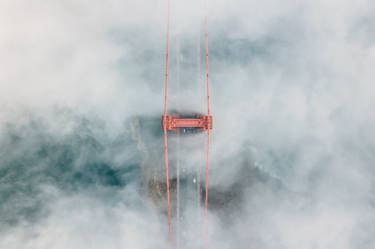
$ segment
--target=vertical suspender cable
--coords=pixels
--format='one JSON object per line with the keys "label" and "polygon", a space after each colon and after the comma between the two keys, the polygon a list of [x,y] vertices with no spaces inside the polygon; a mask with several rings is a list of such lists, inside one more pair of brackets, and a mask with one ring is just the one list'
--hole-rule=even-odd
{"label": "vertical suspender cable", "polygon": [[[168,215],[169,243],[169,247],[172,248],[172,243],[171,224],[170,203],[169,183],[168,168],[169,168],[168,163],[168,156],[167,135],[167,128],[164,124],[163,131],[164,129],[164,137],[165,153],[166,175],[167,194],[168,208]],[[169,49],[169,45],[170,23],[170,0],[168,0],[168,16],[166,46],[166,63],[165,84],[165,89],[164,110],[164,115],[162,116],[166,117],[167,111],[167,97],[168,77]]]}
{"label": "vertical suspender cable", "polygon": [[[207,212],[208,192],[208,177],[209,157],[210,137],[210,129],[208,129],[207,132],[207,145],[206,166],[206,173],[205,194],[205,204],[204,225],[204,248],[207,248]],[[207,97],[207,115],[210,116],[210,107],[209,84],[209,80],[208,59],[208,28],[207,17],[208,15],[207,0],[206,0],[206,4],[205,23],[205,32],[206,62],[206,77]]]}

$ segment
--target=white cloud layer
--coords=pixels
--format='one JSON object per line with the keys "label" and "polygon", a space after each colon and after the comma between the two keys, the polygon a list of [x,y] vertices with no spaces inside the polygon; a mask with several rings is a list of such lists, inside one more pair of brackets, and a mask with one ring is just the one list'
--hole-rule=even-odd
{"label": "white cloud layer", "polygon": [[[375,248],[375,191],[374,186],[375,135],[374,128],[375,86],[375,4],[371,0],[348,1],[327,0],[285,1],[268,0],[262,1],[209,1],[209,40],[212,112],[214,116],[210,176],[210,188],[225,192],[237,184],[243,184],[241,202],[225,211],[211,210],[209,217],[210,248],[228,248],[346,249],[353,248]],[[0,221],[0,248],[18,249],[71,248],[166,248],[167,228],[164,217],[151,208],[150,201],[139,193],[135,183],[124,186],[108,197],[96,178],[93,186],[66,193],[63,186],[51,186],[34,172],[46,172],[53,159],[35,160],[34,149],[45,144],[67,144],[76,150],[75,171],[85,163],[108,160],[116,170],[124,170],[132,165],[140,147],[128,142],[130,136],[124,125],[130,117],[160,116],[162,111],[167,1],[80,1],[1,0],[0,5],[0,119],[1,141],[0,194],[37,186],[44,217],[30,221],[26,219],[10,226]],[[205,105],[197,75],[196,45],[203,40],[201,23],[205,5],[200,2],[172,0],[170,110],[180,106],[199,112]],[[12,162],[28,155],[32,158],[21,171],[27,172],[25,179],[8,183]],[[0,219],[7,220],[6,213],[25,205],[28,193],[22,192],[12,201],[0,203]],[[271,181],[243,177],[243,168],[260,171]],[[98,140],[103,149],[77,145],[76,137]],[[181,64],[180,73],[183,92],[176,92],[177,57]],[[158,151],[162,145],[148,137],[150,151]],[[102,121],[102,126],[86,125],[77,117],[84,117],[90,122]],[[188,154],[194,163],[201,158],[199,149]],[[42,122],[45,128],[33,129],[31,119]],[[24,141],[18,144],[12,140],[11,130]],[[52,149],[50,153],[57,157],[59,153]],[[121,140],[121,146],[116,147],[116,139]],[[193,228],[186,233],[196,234]],[[182,100],[195,100],[188,104]],[[29,180],[27,174],[37,178]]]}

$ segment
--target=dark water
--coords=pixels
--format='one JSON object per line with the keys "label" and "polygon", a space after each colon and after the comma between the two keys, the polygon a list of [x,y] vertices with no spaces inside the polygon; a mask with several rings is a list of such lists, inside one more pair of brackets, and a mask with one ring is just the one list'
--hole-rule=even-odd
{"label": "dark water", "polygon": [[[112,138],[106,133],[102,120],[91,120],[71,114],[66,117],[69,121],[61,126],[74,124],[69,132],[61,134],[50,131],[46,120],[32,116],[22,124],[8,123],[1,132],[0,185],[0,230],[15,225],[20,222],[33,222],[47,216],[48,211],[47,204],[55,200],[49,198],[43,191],[44,186],[52,187],[67,195],[79,192],[94,196],[98,194],[98,199],[110,199],[116,202],[116,193],[130,183],[141,187],[140,168],[141,153],[136,150],[135,141],[131,138],[129,128],[125,123],[123,129],[116,137]],[[126,158],[115,162],[114,157],[119,154],[127,154]],[[54,116],[65,115],[67,113],[58,113]]]}

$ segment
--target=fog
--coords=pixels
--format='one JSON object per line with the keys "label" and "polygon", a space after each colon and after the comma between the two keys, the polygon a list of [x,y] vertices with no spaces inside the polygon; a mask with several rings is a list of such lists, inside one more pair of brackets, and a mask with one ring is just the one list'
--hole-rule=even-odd
{"label": "fog", "polygon": [[[211,143],[209,179],[208,248],[311,249],[375,248],[375,171],[373,166],[375,158],[375,88],[372,83],[375,77],[375,4],[369,0],[244,1],[207,0],[211,110],[214,120]],[[0,247],[10,249],[79,248],[122,249],[168,248],[168,221],[165,214],[165,199],[154,200],[147,192],[147,172],[150,167],[158,169],[164,180],[163,147],[160,126],[164,97],[165,51],[168,1],[138,1],[132,0],[82,1],[1,0],[0,7]],[[206,10],[204,2],[171,0],[171,66],[168,111],[185,110],[189,112],[205,112],[205,97],[204,72],[203,47],[197,51],[197,44],[203,43],[203,17]],[[205,134],[201,133],[184,140],[188,145],[182,148],[181,159],[192,171],[204,166]],[[203,243],[202,228],[191,225],[184,232],[186,243],[179,248],[201,248]],[[184,217],[193,220],[197,218],[194,208],[187,203]]]}

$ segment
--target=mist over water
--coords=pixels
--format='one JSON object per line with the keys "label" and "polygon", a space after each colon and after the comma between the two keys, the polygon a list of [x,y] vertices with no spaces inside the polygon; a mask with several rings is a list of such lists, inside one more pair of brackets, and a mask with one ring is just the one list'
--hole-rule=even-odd
{"label": "mist over water", "polygon": [[[350,1],[221,1],[208,1],[209,25],[209,56],[211,84],[211,110],[214,117],[210,154],[208,235],[210,248],[313,249],[366,249],[375,248],[375,172],[374,168],[375,152],[374,80],[375,50],[375,4],[370,0]],[[165,197],[149,193],[148,169],[159,169],[160,180],[164,180],[163,147],[160,126],[163,103],[167,1],[38,1],[5,0],[0,3],[0,190],[0,248],[8,249],[81,248],[109,249],[116,248],[168,248],[168,224],[165,211]],[[172,1],[171,71],[169,111],[183,109],[189,112],[202,112],[205,106],[204,93],[204,85],[200,87],[196,47],[203,38],[201,24],[204,5],[198,1],[177,1]],[[181,158],[187,169],[204,166],[205,134],[197,134],[191,137],[184,137]],[[200,248],[203,238],[193,220],[199,218],[193,206],[185,206],[184,217],[192,220],[192,225],[185,226],[184,239],[191,241],[186,248]],[[177,89],[177,59],[180,64],[180,90]],[[189,105],[180,99],[195,101]]]}

